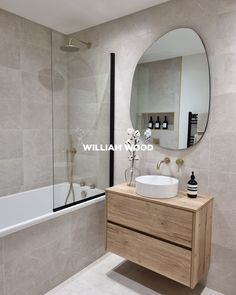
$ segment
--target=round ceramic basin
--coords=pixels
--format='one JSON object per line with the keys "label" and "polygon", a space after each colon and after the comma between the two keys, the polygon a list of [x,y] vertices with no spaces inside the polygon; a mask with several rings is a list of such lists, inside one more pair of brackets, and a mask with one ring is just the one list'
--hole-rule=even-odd
{"label": "round ceramic basin", "polygon": [[143,176],[140,176],[136,178],[136,193],[142,196],[153,198],[171,198],[176,196],[178,192],[178,183],[179,183],[178,179],[172,177],[155,175],[147,175]]}

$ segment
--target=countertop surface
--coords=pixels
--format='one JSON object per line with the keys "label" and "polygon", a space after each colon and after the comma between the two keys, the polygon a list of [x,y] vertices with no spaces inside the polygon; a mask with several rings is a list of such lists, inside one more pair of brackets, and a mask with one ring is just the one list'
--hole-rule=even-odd
{"label": "countertop surface", "polygon": [[197,198],[191,198],[187,197],[187,193],[183,192],[179,192],[177,196],[172,198],[167,199],[153,198],[144,197],[140,195],[138,195],[135,191],[135,187],[129,186],[126,185],[128,184],[120,184],[106,189],[107,194],[108,193],[114,193],[132,198],[143,200],[155,203],[172,207],[183,209],[189,211],[195,212],[199,210],[209,202],[213,200],[213,196],[208,196],[198,195]]}

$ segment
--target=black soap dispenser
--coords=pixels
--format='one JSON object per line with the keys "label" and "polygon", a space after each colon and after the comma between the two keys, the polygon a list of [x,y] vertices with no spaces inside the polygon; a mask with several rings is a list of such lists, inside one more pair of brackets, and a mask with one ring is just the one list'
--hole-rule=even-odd
{"label": "black soap dispenser", "polygon": [[190,198],[196,198],[197,196],[198,188],[198,184],[196,180],[195,181],[195,176],[193,171],[191,177],[191,178],[188,183],[187,186],[187,196]]}

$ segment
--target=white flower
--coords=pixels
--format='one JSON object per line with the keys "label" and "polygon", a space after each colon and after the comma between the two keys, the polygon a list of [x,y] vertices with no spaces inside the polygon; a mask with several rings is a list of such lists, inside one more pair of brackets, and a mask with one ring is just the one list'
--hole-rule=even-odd
{"label": "white flower", "polygon": [[136,138],[139,138],[140,137],[140,133],[139,130],[135,130],[133,135],[135,139]]}
{"label": "white flower", "polygon": [[127,134],[129,135],[133,135],[134,131],[134,129],[130,128],[127,129]]}
{"label": "white flower", "polygon": [[151,138],[152,133],[151,129],[147,128],[144,133],[144,135],[147,141],[148,140]]}

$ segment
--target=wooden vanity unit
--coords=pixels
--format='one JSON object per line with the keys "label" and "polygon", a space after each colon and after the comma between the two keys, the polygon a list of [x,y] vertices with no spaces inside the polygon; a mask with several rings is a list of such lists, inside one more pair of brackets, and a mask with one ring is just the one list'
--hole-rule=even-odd
{"label": "wooden vanity unit", "polygon": [[199,196],[195,199],[190,199],[183,192],[171,199],[156,199],[143,197],[136,194],[134,187],[130,187],[125,184],[121,184],[110,188],[106,190],[106,249],[131,261],[154,271],[189,287],[194,288],[204,274],[208,269],[210,261],[212,217],[212,209],[213,201],[212,197],[203,196]]}

